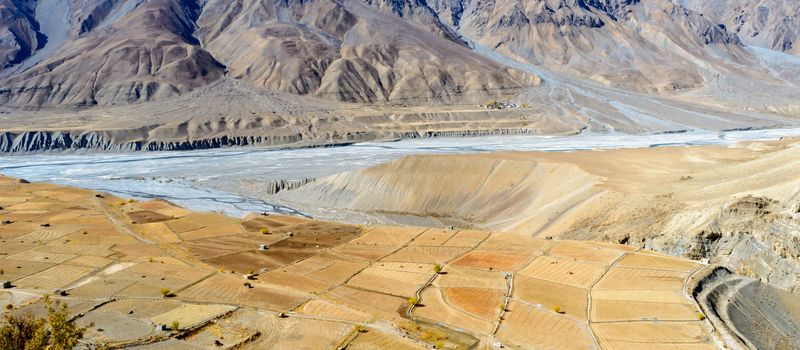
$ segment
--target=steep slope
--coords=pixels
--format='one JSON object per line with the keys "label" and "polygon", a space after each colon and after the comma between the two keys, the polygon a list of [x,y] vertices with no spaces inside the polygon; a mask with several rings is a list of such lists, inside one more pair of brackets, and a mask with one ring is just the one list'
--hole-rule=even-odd
{"label": "steep slope", "polygon": [[[199,21],[198,35],[204,46],[229,67],[232,77],[269,89],[304,95],[311,94],[325,98],[350,102],[405,102],[414,103],[437,102],[463,102],[465,97],[483,98],[497,93],[514,93],[515,89],[538,85],[538,77],[512,70],[474,54],[446,28],[440,25],[432,11],[424,11],[425,7],[389,7],[381,1],[367,7],[355,1],[339,2],[320,0],[307,2],[255,1],[232,2],[226,1],[209,1]],[[253,45],[240,45],[243,39]],[[382,28],[394,28],[391,32]]]}
{"label": "steep slope", "polygon": [[34,20],[34,2],[30,2],[6,0],[0,1],[0,69],[4,69],[8,67],[19,63],[32,55],[38,48],[44,44],[42,35],[39,31],[38,23]]}
{"label": "steep slope", "polygon": [[207,84],[222,77],[225,69],[210,54],[199,47],[192,35],[194,28],[193,21],[198,9],[193,3],[166,0],[153,0],[140,6],[102,31],[94,31],[70,41],[31,67],[4,80],[0,92],[0,103],[9,106],[76,105],[85,105],[127,103],[177,95]]}
{"label": "steep slope", "polygon": [[729,30],[737,34],[743,42],[747,44],[785,52],[796,55],[800,54],[800,2],[789,0],[764,0],[756,1],[734,0],[684,0],[687,6],[703,14],[711,20],[722,24]]}
{"label": "steep slope", "polygon": [[667,0],[640,2],[636,0],[609,0],[603,1],[557,0],[523,1],[516,0],[476,1],[466,0],[455,6],[453,2],[437,7],[443,18],[453,18],[452,24],[459,32],[486,47],[518,60],[605,84],[640,91],[661,92],[699,87],[705,83],[704,71],[710,67],[724,71],[730,70],[725,65],[745,62],[747,54],[740,48],[737,36],[703,17],[698,13]]}

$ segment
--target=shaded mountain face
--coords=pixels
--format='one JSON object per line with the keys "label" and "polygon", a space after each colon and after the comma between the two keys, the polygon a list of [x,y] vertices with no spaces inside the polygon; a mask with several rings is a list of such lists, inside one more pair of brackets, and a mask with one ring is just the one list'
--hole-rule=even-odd
{"label": "shaded mountain face", "polygon": [[737,34],[744,43],[794,54],[800,54],[800,6],[800,2],[792,0],[762,0],[758,1],[742,0],[686,0],[688,7],[703,14],[712,21],[722,24],[729,30]]}
{"label": "shaded mountain face", "polygon": [[[735,0],[700,1],[638,0],[145,0],[0,0],[0,104],[7,107],[104,106],[135,103],[183,95],[227,76],[257,88],[347,102],[379,104],[414,104],[471,103],[499,96],[513,96],[521,90],[541,85],[539,68],[571,77],[645,93],[667,93],[701,88],[716,76],[733,74],[748,77],[747,66],[756,60],[744,49],[740,36],[749,36],[748,42],[793,53],[797,8],[788,1],[763,1],[758,6]],[[522,63],[535,65],[537,69],[512,68],[491,57],[494,51]]]}

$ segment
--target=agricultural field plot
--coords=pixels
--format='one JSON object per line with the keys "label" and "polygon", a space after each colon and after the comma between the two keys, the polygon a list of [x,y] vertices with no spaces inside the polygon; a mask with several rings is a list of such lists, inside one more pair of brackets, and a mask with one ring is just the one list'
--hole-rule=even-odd
{"label": "agricultural field plot", "polygon": [[76,322],[79,326],[87,327],[87,336],[108,343],[127,341],[146,338],[158,334],[153,324],[144,320],[121,313],[99,311],[95,310],[79,318]]}
{"label": "agricultural field plot", "polygon": [[95,299],[110,298],[124,289],[136,283],[135,281],[115,280],[96,278],[89,281],[69,290],[70,297],[71,296],[90,299]]}
{"label": "agricultural field plot", "polygon": [[366,261],[374,261],[382,258],[396,251],[400,247],[387,245],[370,245],[350,243],[346,243],[334,248],[333,251],[342,255],[356,259]]}
{"label": "agricultural field plot", "polygon": [[182,305],[182,302],[172,299],[118,299],[100,307],[95,311],[124,314],[141,319],[149,319],[177,308]]}
{"label": "agricultural field plot", "polygon": [[[198,302],[212,302],[230,304],[235,304],[277,311],[285,311],[293,308],[303,303],[310,296],[302,292],[258,281],[247,281],[239,275],[227,274],[216,274],[179,293],[177,297],[182,300]],[[244,282],[249,282],[253,288],[245,287]]]}
{"label": "agricultural field plot", "polygon": [[[421,295],[420,306],[414,308],[413,316],[445,324],[454,328],[471,333],[486,335],[490,334],[494,327],[495,318],[481,318],[466,312],[448,303],[437,288],[426,288]],[[499,301],[495,307],[499,315]]]}
{"label": "agricultural field plot", "polygon": [[177,234],[181,239],[185,241],[207,238],[244,234],[246,231],[237,223],[231,223],[229,224],[224,223],[220,224],[216,224],[202,227],[195,230],[185,231]]}
{"label": "agricultural field plot", "polygon": [[226,317],[206,326],[200,331],[191,335],[183,340],[187,343],[207,349],[225,349],[238,348],[250,340],[258,336],[259,332],[240,324],[233,322]]}
{"label": "agricultural field plot", "polygon": [[688,273],[675,271],[612,267],[594,287],[593,290],[681,290]]}
{"label": "agricultural field plot", "polygon": [[149,262],[145,263],[139,263],[112,274],[106,279],[118,280],[133,281],[158,285],[169,288],[174,291],[176,291],[196,282],[212,274],[213,272],[206,270],[180,265],[166,264],[155,262]]}
{"label": "agricultural field plot", "polygon": [[241,222],[242,227],[246,229],[249,232],[260,232],[262,228],[274,229],[286,226],[304,223],[309,221],[309,219],[297,217],[274,215],[267,215],[267,216],[255,214],[251,214],[246,217],[245,220]]}
{"label": "agricultural field plot", "polygon": [[157,324],[164,324],[168,325],[176,321],[180,323],[180,329],[191,329],[235,310],[238,307],[226,305],[200,304],[185,304],[166,312],[150,318],[151,322]]}
{"label": "agricultural field plot", "polygon": [[95,244],[87,245],[63,243],[64,242],[51,242],[51,243],[34,247],[32,250],[45,253],[50,253],[67,254],[87,256],[108,257],[114,253],[111,249],[114,245],[106,244]]}
{"label": "agricultural field plot", "polygon": [[605,268],[592,264],[586,264],[569,260],[561,259],[548,256],[542,256],[535,259],[530,265],[519,271],[519,275],[550,281],[580,288],[587,288],[600,278],[605,273]]}
{"label": "agricultural field plot", "polygon": [[170,216],[167,216],[156,212],[145,210],[138,210],[140,211],[125,212],[133,224],[140,224],[157,223],[174,219]]}
{"label": "agricultural field plot", "polygon": [[4,256],[14,254],[28,250],[36,246],[32,243],[26,243],[9,239],[0,239],[0,256]]}
{"label": "agricultural field plot", "polygon": [[353,322],[369,322],[373,317],[367,313],[353,309],[349,307],[322,300],[310,300],[298,309],[297,312],[308,315],[317,316],[325,318],[343,320]]}
{"label": "agricultural field plot", "polygon": [[181,241],[180,237],[168,227],[165,223],[161,222],[154,222],[152,223],[138,224],[138,227],[141,233],[142,231],[142,236],[150,240],[162,243],[175,243]]}
{"label": "agricultural field plot", "polygon": [[691,261],[678,259],[672,257],[652,255],[653,254],[631,253],[621,259],[615,266],[620,267],[655,269],[678,271],[688,273],[698,269],[703,265],[699,263]]}
{"label": "agricultural field plot", "polygon": [[414,246],[418,245],[423,246],[440,246],[445,245],[446,242],[458,232],[454,230],[440,229],[435,229],[431,228],[426,230],[422,233],[417,236],[414,240],[409,243],[410,246]]}
{"label": "agricultural field plot", "polygon": [[78,255],[68,254],[48,253],[31,250],[22,252],[7,256],[6,259],[11,260],[18,261],[39,262],[59,264],[74,259]]}
{"label": "agricultural field plot", "polygon": [[50,263],[28,262],[24,262],[2,259],[0,259],[0,270],[2,273],[0,279],[12,281],[13,282],[22,278],[38,273],[54,266],[55,265]]}
{"label": "agricultural field plot", "polygon": [[377,330],[370,329],[367,332],[359,333],[352,343],[348,344],[347,350],[423,350],[428,348],[418,344],[406,338],[397,335],[381,332]]}
{"label": "agricultural field plot", "polygon": [[459,247],[474,248],[476,247],[487,238],[491,234],[487,231],[465,230],[459,231],[448,240],[444,244],[444,246],[453,247]]}
{"label": "agricultural field plot", "polygon": [[94,268],[63,265],[58,265],[18,280],[14,283],[20,287],[36,289],[63,289],[91,273],[96,270]]}
{"label": "agricultural field plot", "polygon": [[358,226],[317,221],[309,221],[303,223],[281,227],[272,231],[275,235],[288,237],[286,239],[271,245],[275,247],[312,247],[320,249],[324,249],[336,246],[352,240],[352,239],[362,235],[364,229]]}
{"label": "agricultural field plot", "polygon": [[288,319],[289,325],[285,330],[281,332],[279,338],[267,348],[276,350],[289,349],[305,350],[328,349],[335,349],[355,327],[352,325],[341,323],[316,320],[295,320]]}
{"label": "agricultural field plot", "polygon": [[[47,241],[54,240],[75,232],[80,230],[84,227],[77,225],[66,225],[52,224],[51,227],[45,229],[41,228],[33,231],[27,234],[21,236],[17,238],[19,239],[29,241]],[[50,225],[49,223],[46,225]]]}
{"label": "agricultural field plot", "polygon": [[258,271],[264,269],[271,270],[285,265],[310,255],[306,254],[301,254],[294,252],[284,252],[273,250],[271,251],[247,251],[220,256],[204,260],[204,262],[220,267],[227,271],[233,271],[243,273],[250,271]]}
{"label": "agricultural field plot", "polygon": [[350,244],[363,245],[382,245],[399,247],[408,243],[426,230],[425,228],[411,227],[397,227],[379,226],[370,229],[360,237],[351,241]]}
{"label": "agricultural field plot", "polygon": [[541,308],[514,301],[509,306],[510,311],[506,313],[497,333],[496,337],[504,343],[527,349],[573,349],[577,350],[598,349],[585,322],[559,314],[551,310]]}
{"label": "agricultural field plot", "polygon": [[516,271],[541,254],[539,251],[501,251],[479,250],[474,250],[469,252],[452,262],[451,265],[459,267],[491,271]]}
{"label": "agricultural field plot", "polygon": [[209,259],[240,252],[253,251],[257,249],[259,244],[273,244],[282,239],[279,235],[243,234],[239,235],[235,235],[200,239],[178,243],[178,246],[183,247],[189,251],[196,258],[202,260]]}
{"label": "agricultural field plot", "polygon": [[325,298],[344,304],[354,309],[360,310],[388,320],[395,320],[400,319],[400,311],[406,307],[407,303],[406,299],[385,294],[358,289],[345,286],[340,286],[324,294]]}
{"label": "agricultural field plot", "polygon": [[617,259],[626,252],[622,250],[588,245],[584,242],[568,241],[564,241],[557,244],[550,249],[549,255],[566,259],[573,259],[578,260],[584,263],[594,263],[603,266],[610,266]]}
{"label": "agricultural field plot", "polygon": [[481,319],[492,320],[498,317],[506,296],[504,291],[488,289],[474,288],[462,288],[456,287],[454,288],[441,288],[439,290],[445,302],[452,307]]}
{"label": "agricultural field plot", "polygon": [[327,283],[330,285],[339,285],[347,280],[368,266],[363,262],[353,262],[341,260],[332,260],[334,263],[327,267],[319,270],[307,273],[304,275],[310,278]]}
{"label": "agricultural field plot", "polygon": [[678,303],[646,302],[627,300],[618,300],[600,299],[593,297],[592,312],[591,319],[595,322],[606,322],[636,320],[684,321],[690,321],[697,320],[698,310],[690,305],[686,302]]}
{"label": "agricultural field plot", "polygon": [[427,282],[433,273],[433,271],[425,271],[427,273],[407,272],[391,270],[374,267],[367,267],[348,281],[347,285],[353,287],[397,296],[404,297],[412,297],[422,285]]}
{"label": "agricultural field plot", "polygon": [[415,262],[433,264],[444,264],[455,258],[463,255],[469,251],[469,248],[455,247],[421,246],[406,246],[398,251],[380,260],[382,261],[389,262]]}
{"label": "agricultural field plot", "polygon": [[604,349],[677,349],[716,349],[716,348],[703,321],[673,322],[638,321],[633,322],[593,323],[592,328],[599,342]]}
{"label": "agricultural field plot", "polygon": [[493,233],[477,247],[477,250],[486,251],[520,252],[524,252],[529,254],[540,255],[557,242],[552,241],[532,238],[527,236],[509,233]]}
{"label": "agricultural field plot", "polygon": [[588,291],[585,289],[525,276],[521,275],[517,275],[514,279],[514,286],[512,296],[514,299],[522,301],[532,305],[541,305],[544,309],[552,310],[557,307],[566,314],[583,319],[587,318],[588,296]]}
{"label": "agricultural field plot", "polygon": [[493,271],[485,271],[447,266],[444,270],[446,273],[441,274],[434,280],[433,285],[442,288],[470,288],[493,289],[502,291],[506,291],[508,287],[506,278],[504,273]]}
{"label": "agricultural field plot", "polygon": [[301,275],[280,270],[274,270],[269,272],[260,274],[256,278],[272,284],[288,287],[297,290],[310,293],[317,293],[331,288],[335,285],[320,281]]}
{"label": "agricultural field plot", "polygon": [[178,234],[182,234],[187,232],[194,231],[213,226],[222,225],[235,225],[239,227],[243,233],[244,231],[240,226],[238,220],[213,213],[192,213],[177,219],[168,221],[165,223],[172,231]]}

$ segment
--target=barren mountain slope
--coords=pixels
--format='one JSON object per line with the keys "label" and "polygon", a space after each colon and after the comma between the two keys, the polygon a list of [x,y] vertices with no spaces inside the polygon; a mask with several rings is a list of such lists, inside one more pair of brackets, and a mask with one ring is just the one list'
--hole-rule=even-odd
{"label": "barren mountain slope", "polygon": [[486,228],[524,232],[531,235],[612,241],[694,258],[707,258],[724,263],[739,272],[783,288],[800,289],[795,277],[800,270],[797,232],[800,228],[800,179],[796,175],[800,168],[800,143],[784,141],[777,143],[751,143],[729,148],[705,147],[630,149],[557,153],[494,153],[482,155],[415,156],[367,169],[342,173],[278,195],[289,203],[310,203],[325,208],[346,209],[368,214],[381,221],[397,221],[404,216],[434,217],[442,222]]}
{"label": "barren mountain slope", "polygon": [[48,56],[26,70],[23,63],[22,71],[3,80],[0,92],[0,103],[7,106],[84,105],[128,103],[178,95],[207,84],[222,77],[225,69],[210,54],[198,46],[192,34],[198,9],[170,0],[153,0],[143,4],[106,28],[96,30],[62,44]]}
{"label": "barren mountain slope", "polygon": [[[728,71],[727,65],[746,62],[748,56],[739,46],[739,40],[736,35],[708,20],[698,13],[666,0],[640,2],[636,0],[585,1],[565,0],[520,1],[516,0],[480,1],[464,0],[455,6],[462,11],[451,24],[462,34],[489,48],[517,59],[557,71],[565,72],[606,84],[642,91],[667,91],[694,88],[706,83],[703,70],[713,67],[722,71]],[[444,18],[452,17],[452,3],[438,7]]]}
{"label": "barren mountain slope", "polygon": [[761,0],[757,1],[743,0],[684,0],[687,6],[703,14],[711,20],[718,23],[724,24],[727,29],[737,34],[744,43],[794,54],[800,54],[800,13],[800,3],[792,0]]}
{"label": "barren mountain slope", "polygon": [[[239,2],[213,1],[206,4],[199,20],[198,35],[204,46],[229,67],[231,77],[270,89],[304,95],[311,94],[330,99],[352,102],[395,102],[416,103],[439,102],[466,102],[465,97],[474,97],[479,102],[489,95],[514,93],[514,89],[538,85],[538,77],[505,67],[475,54],[437,21],[434,14],[420,11],[383,13],[356,1],[336,2],[319,0],[310,2],[250,1]],[[410,16],[401,18],[396,15]]]}

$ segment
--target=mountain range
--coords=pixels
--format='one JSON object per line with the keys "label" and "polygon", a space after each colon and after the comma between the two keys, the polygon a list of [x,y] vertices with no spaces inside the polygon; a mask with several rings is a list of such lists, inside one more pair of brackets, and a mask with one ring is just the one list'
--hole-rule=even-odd
{"label": "mountain range", "polygon": [[[114,131],[109,142],[131,139],[148,143],[167,133],[179,140],[225,135],[274,135],[274,130],[228,124],[295,124],[294,134],[331,143],[338,135],[365,132],[375,139],[406,132],[509,129],[505,122],[513,120],[536,133],[676,131],[795,125],[800,93],[800,44],[796,44],[800,23],[800,4],[791,1],[679,0],[342,0],[0,0],[0,130],[15,133],[56,130],[77,135],[85,132]],[[474,111],[475,106],[495,99],[512,101],[528,111]],[[413,126],[396,121],[404,116],[427,115],[432,122]],[[206,123],[227,125],[194,135],[184,130]],[[337,125],[321,133],[314,125],[314,118]],[[365,117],[354,121],[330,120],[320,109],[338,118]],[[384,123],[392,133],[376,133]],[[461,120],[448,113],[463,112]]]}

